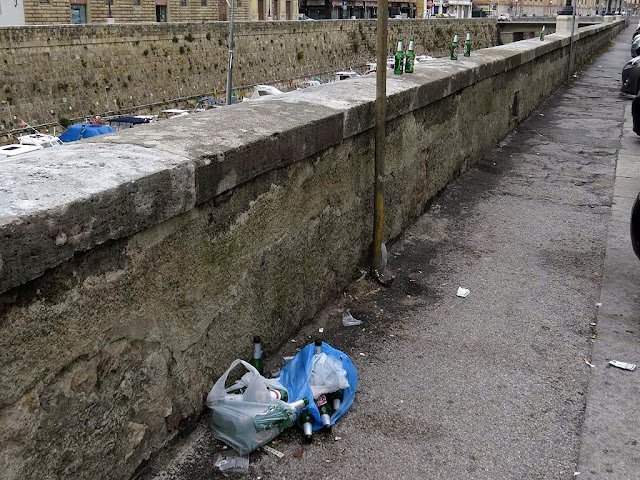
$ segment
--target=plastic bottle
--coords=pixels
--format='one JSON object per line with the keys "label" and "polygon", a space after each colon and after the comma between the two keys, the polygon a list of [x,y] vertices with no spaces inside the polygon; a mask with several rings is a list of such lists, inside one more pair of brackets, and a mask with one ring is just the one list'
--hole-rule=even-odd
{"label": "plastic bottle", "polygon": [[456,34],[455,32],[453,41],[451,47],[451,60],[456,60],[458,59],[459,45],[459,38],[457,32]]}
{"label": "plastic bottle", "polygon": [[415,42],[412,37],[410,40],[408,51],[406,55],[405,68],[405,73],[414,73],[415,55]]}
{"label": "plastic bottle", "polygon": [[314,351],[315,355],[318,355],[322,353],[322,340],[316,339],[314,343],[315,346]]}
{"label": "plastic bottle", "polygon": [[396,50],[395,56],[394,73],[399,75],[403,74],[404,68],[404,59],[405,55],[404,54],[403,39],[401,38],[398,43],[397,52]]}
{"label": "plastic bottle", "polygon": [[261,339],[258,335],[253,337],[254,350],[253,355],[249,363],[256,368],[260,375],[264,375],[264,362],[262,358],[262,346]]}

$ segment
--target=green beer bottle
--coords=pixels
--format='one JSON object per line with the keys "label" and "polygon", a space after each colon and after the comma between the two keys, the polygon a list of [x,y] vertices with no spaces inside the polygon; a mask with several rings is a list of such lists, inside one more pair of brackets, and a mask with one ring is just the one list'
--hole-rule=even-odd
{"label": "green beer bottle", "polygon": [[458,58],[459,37],[457,33],[455,33],[454,36],[453,42],[451,46],[451,60],[457,60]]}
{"label": "green beer bottle", "polygon": [[261,339],[258,335],[253,337],[254,350],[253,355],[249,363],[256,368],[260,375],[264,375],[264,362],[262,358],[262,348]]}
{"label": "green beer bottle", "polygon": [[302,425],[303,430],[305,439],[305,443],[311,443],[312,441],[313,430],[312,429],[314,421],[314,418],[307,408],[300,413],[300,421]]}
{"label": "green beer bottle", "polygon": [[285,405],[270,405],[264,411],[259,414],[255,415],[252,419],[256,432],[270,430],[274,428],[278,428],[280,432],[287,428],[291,427],[295,423],[297,416],[297,412],[306,407],[310,403],[306,397],[302,399]]}
{"label": "green beer bottle", "polygon": [[546,25],[543,25],[541,30],[540,37],[540,41],[544,41],[544,39],[546,31]]}
{"label": "green beer bottle", "polygon": [[332,427],[331,424],[331,415],[334,413],[333,410],[329,404],[327,399],[325,395],[321,393],[315,401],[317,407],[321,416],[321,420],[323,424],[323,430],[326,432],[330,432]]}
{"label": "green beer bottle", "polygon": [[405,73],[414,73],[415,56],[416,57],[414,49],[415,47],[415,43],[413,37],[410,40],[408,51],[406,55],[405,69]]}
{"label": "green beer bottle", "polygon": [[403,74],[404,66],[404,56],[403,39],[401,38],[398,43],[397,52],[396,50],[395,58],[394,73],[399,75]]}
{"label": "green beer bottle", "polygon": [[331,404],[332,407],[334,411],[338,410],[343,400],[344,394],[343,390],[341,389],[334,392],[327,394],[327,398]]}
{"label": "green beer bottle", "polygon": [[465,43],[464,52],[463,56],[468,57],[470,57],[471,51],[471,36],[470,32],[467,32],[466,37]]}
{"label": "green beer bottle", "polygon": [[269,391],[272,399],[277,400],[281,400],[285,402],[289,401],[288,400],[288,393],[286,390],[277,388],[269,388]]}

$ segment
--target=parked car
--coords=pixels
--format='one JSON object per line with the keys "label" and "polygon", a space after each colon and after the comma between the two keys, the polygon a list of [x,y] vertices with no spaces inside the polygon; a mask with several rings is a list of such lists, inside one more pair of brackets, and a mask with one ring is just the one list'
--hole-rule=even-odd
{"label": "parked car", "polygon": [[498,15],[498,20],[504,20],[509,21],[510,19],[510,14],[506,13],[505,13]]}
{"label": "parked car", "polygon": [[622,74],[622,84],[621,91],[628,94],[637,95],[640,88],[640,55],[631,60],[623,67]]}
{"label": "parked car", "polygon": [[634,58],[640,55],[640,35],[636,35],[633,40],[631,46],[631,57]]}

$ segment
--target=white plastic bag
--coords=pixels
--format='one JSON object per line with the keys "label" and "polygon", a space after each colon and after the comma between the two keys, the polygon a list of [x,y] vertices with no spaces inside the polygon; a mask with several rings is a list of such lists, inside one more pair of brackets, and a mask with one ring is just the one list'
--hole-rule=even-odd
{"label": "white plastic bag", "polygon": [[313,365],[311,373],[309,377],[309,382],[314,398],[317,398],[319,395],[334,392],[341,389],[348,388],[347,371],[343,368],[341,360],[332,355],[328,355],[324,352],[319,354],[315,354],[313,358]]}
{"label": "white plastic bag", "polygon": [[[278,407],[283,407],[289,411],[288,405],[284,402],[272,399],[268,389],[269,385],[284,389],[277,380],[268,380],[261,376],[253,366],[243,360],[235,360],[224,374],[217,380],[209,394],[206,401],[207,406],[212,410],[211,427],[214,436],[242,454],[247,454],[272,440],[287,426],[295,420],[295,411],[290,422],[288,418],[284,423],[265,424],[264,419]],[[230,372],[239,364],[243,365],[248,371],[234,387],[240,383],[247,388],[242,395],[233,396],[228,394],[225,385]]]}

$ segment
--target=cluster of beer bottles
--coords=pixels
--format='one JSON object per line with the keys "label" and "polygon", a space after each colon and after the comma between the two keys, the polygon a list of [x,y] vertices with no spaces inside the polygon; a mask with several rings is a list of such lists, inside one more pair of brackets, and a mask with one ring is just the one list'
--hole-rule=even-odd
{"label": "cluster of beer bottles", "polygon": [[[344,397],[343,389],[325,394],[320,394],[314,401],[318,409],[320,414],[324,432],[330,433],[332,429],[331,422],[331,416],[339,409]],[[312,443],[312,428],[314,421],[314,417],[307,408],[300,413],[300,422],[303,428],[305,443]],[[320,355],[322,352],[322,340],[315,340],[315,355]]]}
{"label": "cluster of beer bottles", "polygon": [[[459,50],[459,38],[458,33],[454,33],[454,38],[451,47],[451,60],[458,60]],[[466,39],[464,43],[464,49],[463,56],[470,57],[472,48],[471,41],[471,36],[470,32],[466,32]]]}
{"label": "cluster of beer bottles", "polygon": [[409,44],[409,49],[405,56],[404,49],[403,38],[399,39],[397,50],[394,59],[395,59],[394,66],[394,74],[412,73],[414,72],[415,56],[415,42],[413,38],[410,39]]}
{"label": "cluster of beer bottles", "polygon": [[[330,433],[332,428],[331,423],[331,417],[339,408],[342,402],[344,395],[343,389],[337,391],[319,395],[314,400],[320,414],[324,432]],[[314,417],[308,409],[309,402],[305,397],[304,399],[288,404],[299,412],[299,417],[303,430],[306,443],[311,443],[313,438],[313,429]],[[253,338],[254,350],[252,357],[249,362],[262,375],[264,375],[264,362],[262,356],[262,345],[260,337],[257,336]],[[288,402],[288,394],[286,390],[275,388],[269,388],[270,395],[273,399]],[[315,354],[318,355],[322,353],[322,340],[315,340]],[[243,393],[245,389],[241,389],[230,393]]]}

